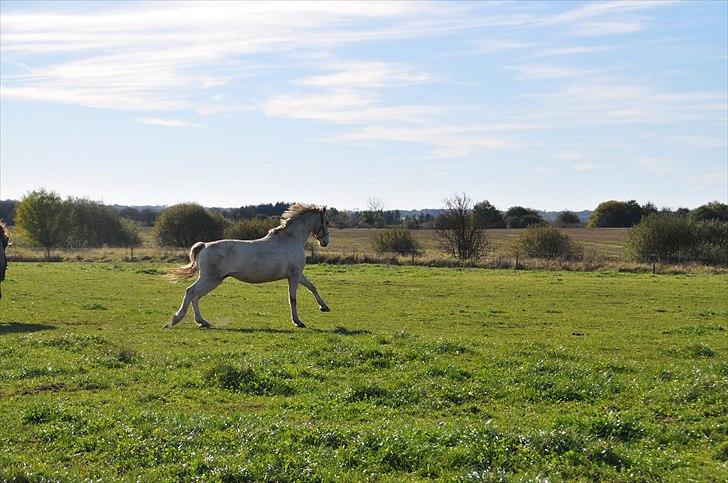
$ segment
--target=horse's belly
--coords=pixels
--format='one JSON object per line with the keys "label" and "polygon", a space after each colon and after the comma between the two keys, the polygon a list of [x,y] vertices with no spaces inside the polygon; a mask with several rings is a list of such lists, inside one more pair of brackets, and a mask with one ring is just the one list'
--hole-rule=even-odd
{"label": "horse's belly", "polygon": [[286,272],[284,268],[280,267],[244,267],[229,274],[231,276],[241,281],[252,283],[260,283],[283,279],[286,278]]}

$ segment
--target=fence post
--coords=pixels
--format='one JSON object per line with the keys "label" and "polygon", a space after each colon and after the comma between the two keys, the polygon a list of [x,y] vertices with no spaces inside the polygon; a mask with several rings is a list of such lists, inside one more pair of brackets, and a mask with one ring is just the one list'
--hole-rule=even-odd
{"label": "fence post", "polygon": [[515,258],[515,268],[516,270],[519,269],[519,253],[520,252],[516,251]]}
{"label": "fence post", "polygon": [[416,249],[414,246],[412,249],[411,260],[412,258],[412,263],[414,266],[415,258],[415,253]]}
{"label": "fence post", "polygon": [[656,274],[656,257],[653,256],[652,267],[652,274]]}

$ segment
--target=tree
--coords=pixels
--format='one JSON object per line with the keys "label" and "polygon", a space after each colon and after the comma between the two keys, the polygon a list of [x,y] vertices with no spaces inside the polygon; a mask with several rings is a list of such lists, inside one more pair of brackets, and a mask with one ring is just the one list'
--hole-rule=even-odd
{"label": "tree", "polygon": [[31,243],[43,247],[46,252],[46,258],[50,260],[50,249],[64,243],[67,239],[73,227],[73,210],[69,203],[65,202],[54,192],[41,189],[27,194],[18,204],[16,208],[15,223],[21,230],[25,238]]}
{"label": "tree", "polygon": [[556,222],[557,225],[563,227],[573,227],[581,225],[581,221],[576,213],[566,210],[564,210],[557,215]]}
{"label": "tree", "polygon": [[483,228],[505,228],[506,226],[502,213],[497,209],[487,200],[484,200],[475,204],[473,208],[474,215]]}
{"label": "tree", "polygon": [[504,219],[507,227],[510,228],[525,228],[531,226],[545,224],[546,222],[536,210],[519,206],[513,206],[506,211]]}
{"label": "tree", "polygon": [[700,206],[691,211],[689,216],[696,221],[706,221],[711,220],[723,222],[728,222],[728,205],[716,201],[714,201]]}
{"label": "tree", "polygon": [[631,227],[638,223],[642,218],[645,212],[653,213],[657,211],[651,203],[645,204],[644,210],[634,199],[626,202],[613,200],[601,202],[590,216],[588,224],[589,227]]}
{"label": "tree", "polygon": [[197,203],[184,203],[169,207],[162,212],[158,219],[154,229],[157,242],[162,246],[188,247],[199,241],[210,241],[222,239],[225,222],[223,216],[216,212],[209,212]]}
{"label": "tree", "polygon": [[484,229],[477,220],[471,209],[471,199],[463,193],[445,199],[445,207],[442,211],[439,218],[439,228],[437,232],[442,250],[461,260],[479,259],[485,254],[488,244]]}

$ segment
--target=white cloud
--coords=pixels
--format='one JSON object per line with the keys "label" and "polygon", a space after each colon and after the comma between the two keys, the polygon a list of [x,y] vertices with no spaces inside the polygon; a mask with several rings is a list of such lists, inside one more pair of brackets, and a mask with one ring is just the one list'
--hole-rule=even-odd
{"label": "white cloud", "polygon": [[580,68],[565,66],[560,66],[548,64],[525,64],[522,65],[508,67],[512,70],[518,72],[517,78],[521,80],[548,80],[569,78],[591,74],[595,71]]}
{"label": "white cloud", "polygon": [[433,148],[432,157],[460,157],[468,155],[475,151],[486,149],[501,149],[510,145],[510,141],[504,138],[498,138],[484,135],[490,128],[479,129],[472,127],[430,126],[410,128],[401,128],[390,126],[370,126],[362,130],[348,132],[338,136],[336,140],[357,142],[372,141],[405,142],[423,144]]}
{"label": "white cloud", "polygon": [[296,82],[302,85],[332,88],[336,87],[345,88],[371,88],[395,85],[400,86],[428,81],[430,77],[425,73],[413,71],[402,65],[390,64],[382,62],[351,62],[347,63],[335,63],[324,67],[333,72],[305,77]]}
{"label": "white cloud", "polygon": [[642,29],[642,25],[640,22],[628,21],[598,21],[593,22],[586,22],[575,27],[571,31],[572,34],[582,36],[594,36],[618,34],[629,33],[638,31]]}
{"label": "white cloud", "polygon": [[554,154],[552,158],[562,161],[575,161],[583,159],[584,155],[581,151],[573,149],[566,150],[560,151]]}
{"label": "white cloud", "polygon": [[581,163],[576,163],[569,166],[572,169],[578,171],[593,171],[601,169],[605,166],[599,163],[589,162],[583,162]]}
{"label": "white cloud", "polygon": [[658,175],[662,175],[669,174],[672,170],[672,168],[664,162],[660,160],[651,158],[642,158],[633,162],[634,166],[644,172],[651,174]]}
{"label": "white cloud", "polygon": [[604,46],[581,46],[567,47],[543,49],[535,53],[533,57],[549,57],[567,55],[573,55],[585,53],[601,52],[610,50],[614,47],[606,45]]}
{"label": "white cloud", "polygon": [[160,126],[169,127],[196,128],[200,128],[204,127],[200,124],[180,119],[172,119],[149,117],[143,118],[136,118],[135,120],[140,123]]}

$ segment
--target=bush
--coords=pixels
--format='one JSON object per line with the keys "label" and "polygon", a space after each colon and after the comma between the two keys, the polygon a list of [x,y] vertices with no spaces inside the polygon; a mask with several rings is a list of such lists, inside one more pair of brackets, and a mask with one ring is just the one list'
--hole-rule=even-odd
{"label": "bush", "polygon": [[217,240],[223,237],[225,221],[222,215],[218,212],[209,212],[197,203],[184,203],[167,208],[161,213],[154,228],[156,241],[163,246],[188,247],[199,241],[207,242]]}
{"label": "bush", "polygon": [[723,264],[728,263],[728,223],[712,221],[698,222],[691,218],[671,215],[649,215],[628,233],[627,250],[631,257],[638,261],[680,262],[699,261],[710,264]]}
{"label": "bush", "polygon": [[417,254],[421,253],[421,245],[418,239],[412,233],[408,228],[391,228],[380,231],[371,237],[371,244],[374,250],[379,253],[396,253],[402,255],[410,255],[413,253]]}
{"label": "bush", "polygon": [[562,232],[556,227],[543,225],[528,228],[520,234],[516,242],[516,246],[519,252],[529,257],[536,258],[560,258],[574,260],[579,259],[583,257],[583,247],[574,241],[566,234]]}
{"label": "bush", "polygon": [[122,247],[139,246],[141,242],[136,225],[122,218],[118,212],[109,206],[94,201],[78,198],[80,199],[69,199],[68,203],[72,207],[74,222],[67,243],[74,247],[98,247],[105,246]]}
{"label": "bush", "polygon": [[279,225],[279,221],[275,218],[264,218],[242,219],[236,221],[226,227],[224,231],[224,236],[229,239],[250,240],[258,239],[266,236],[269,231]]}

